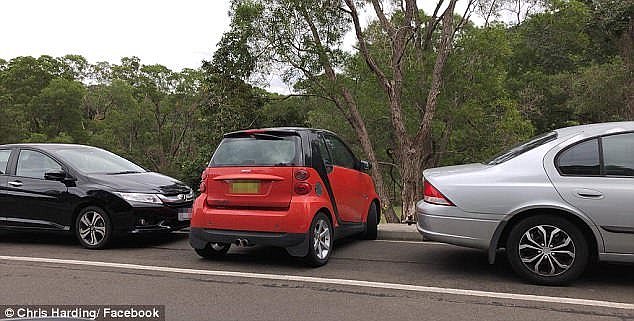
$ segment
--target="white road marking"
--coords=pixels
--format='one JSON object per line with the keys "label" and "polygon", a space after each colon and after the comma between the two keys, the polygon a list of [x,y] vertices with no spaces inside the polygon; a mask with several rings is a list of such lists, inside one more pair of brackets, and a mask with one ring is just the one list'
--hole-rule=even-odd
{"label": "white road marking", "polygon": [[113,268],[174,273],[181,274],[215,276],[298,282],[351,286],[430,293],[501,299],[572,305],[634,310],[634,304],[606,301],[572,298],[496,292],[412,285],[406,284],[391,283],[344,279],[268,274],[243,272],[191,269],[155,266],[119,263],[46,258],[11,256],[0,256],[0,260],[9,261],[44,263]]}

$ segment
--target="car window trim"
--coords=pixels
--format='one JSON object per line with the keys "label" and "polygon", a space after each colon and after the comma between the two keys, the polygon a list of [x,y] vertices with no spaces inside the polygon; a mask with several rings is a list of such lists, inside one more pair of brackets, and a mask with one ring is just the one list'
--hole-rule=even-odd
{"label": "car window trim", "polygon": [[48,157],[60,166],[60,168],[68,174],[68,171],[66,166],[52,155],[44,151],[38,149],[26,147],[21,147],[15,150],[14,149],[15,157],[13,167],[13,171],[11,175],[9,175],[17,178],[30,179],[36,179],[42,181],[46,181],[46,178],[38,178],[22,176],[17,175],[17,167],[21,151],[24,150],[35,152],[42,154]]}
{"label": "car window trim", "polygon": [[10,176],[11,165],[13,153],[14,153],[14,149],[10,148],[2,148],[1,150],[0,148],[0,152],[7,151],[9,152],[9,156],[7,160],[6,169],[5,167],[4,172],[2,171],[0,171],[0,176]]}
{"label": "car window trim", "polygon": [[331,161],[330,166],[334,166],[334,159],[330,150],[331,149],[329,149],[324,136],[322,133],[319,133],[318,136],[319,140],[322,142],[327,154],[328,158]]}
{"label": "car window trim", "polygon": [[[565,177],[582,177],[605,178],[634,178],[634,176],[622,175],[613,175],[605,174],[605,168],[603,152],[603,138],[612,136],[628,134],[634,134],[634,131],[625,131],[623,132],[611,133],[607,134],[599,135],[592,136],[576,142],[566,147],[561,150],[555,155],[554,162],[555,168],[560,176]],[[599,161],[600,175],[588,175],[566,174],[562,173],[560,169],[559,159],[562,154],[569,149],[574,147],[582,143],[589,141],[597,138],[598,142]]]}
{"label": "car window trim", "polygon": [[[325,136],[331,136],[335,139],[339,141],[344,147],[352,156],[353,160],[353,167],[351,168],[348,167],[335,164],[335,159],[327,144],[326,144],[326,148],[331,156],[331,160],[333,160],[333,166],[337,166],[350,169],[359,171],[358,166],[359,160],[346,143],[341,139],[335,135],[327,132],[325,132],[321,135],[323,135],[325,139]],[[323,142],[326,143],[325,141]]]}

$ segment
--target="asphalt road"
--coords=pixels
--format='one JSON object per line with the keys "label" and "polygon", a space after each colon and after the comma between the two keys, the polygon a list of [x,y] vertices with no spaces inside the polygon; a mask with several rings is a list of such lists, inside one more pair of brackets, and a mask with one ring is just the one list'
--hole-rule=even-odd
{"label": "asphalt road", "polygon": [[[574,285],[566,287],[543,287],[524,284],[514,276],[507,263],[502,259],[495,265],[488,265],[485,253],[442,244],[429,243],[345,240],[337,243],[334,255],[328,265],[317,269],[308,268],[279,249],[258,247],[248,248],[232,248],[227,257],[219,261],[201,260],[189,247],[185,233],[153,238],[130,238],[117,242],[111,250],[91,251],[81,249],[71,237],[49,234],[0,233],[0,304],[165,304],[167,320],[527,320],[634,320],[634,265],[599,264],[591,269]],[[51,262],[40,258],[62,259],[66,261]],[[18,257],[38,258],[34,263]]]}

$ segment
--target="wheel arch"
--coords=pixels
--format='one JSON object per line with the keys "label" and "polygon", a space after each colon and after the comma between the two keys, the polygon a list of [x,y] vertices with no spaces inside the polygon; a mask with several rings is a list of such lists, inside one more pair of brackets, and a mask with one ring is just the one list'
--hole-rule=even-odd
{"label": "wheel arch", "polygon": [[321,207],[316,211],[311,219],[311,220],[319,213],[324,213],[328,218],[330,221],[332,227],[333,225],[333,230],[335,227],[335,223],[336,219],[334,218],[332,213],[331,210],[326,207]]}
{"label": "wheel arch", "polygon": [[489,249],[488,258],[490,265],[495,262],[497,251],[502,248],[504,248],[510,232],[515,225],[521,221],[529,217],[546,214],[555,215],[566,218],[578,227],[579,227],[586,238],[590,247],[591,260],[597,260],[599,256],[599,252],[603,250],[603,240],[599,232],[590,220],[568,209],[558,207],[546,206],[537,206],[523,209],[507,216],[498,226],[494,234]]}
{"label": "wheel arch", "polygon": [[81,201],[75,208],[72,215],[72,219],[70,229],[71,233],[75,231],[75,225],[77,218],[82,210],[88,207],[97,207],[103,210],[108,215],[110,215],[109,211],[106,206],[106,203],[96,198],[87,198]]}

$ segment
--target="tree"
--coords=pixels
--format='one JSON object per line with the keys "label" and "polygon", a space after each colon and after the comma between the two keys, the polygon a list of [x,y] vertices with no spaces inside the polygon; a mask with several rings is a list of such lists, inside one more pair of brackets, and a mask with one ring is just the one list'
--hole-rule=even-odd
{"label": "tree", "polygon": [[593,12],[593,20],[589,27],[590,33],[597,42],[608,47],[617,48],[623,62],[626,72],[626,101],[628,112],[628,118],[634,121],[634,2],[630,1],[608,0],[585,0]]}
{"label": "tree", "polygon": [[[392,19],[388,18],[382,2],[378,0],[370,1],[377,17],[383,33],[388,37],[391,51],[388,68],[382,68],[369,48],[371,44],[362,29],[357,6],[353,0],[345,0],[350,15],[352,19],[360,52],[388,98],[391,121],[391,130],[396,138],[395,152],[397,165],[399,169],[402,182],[401,197],[403,212],[408,218],[414,218],[415,210],[415,202],[419,199],[422,188],[422,170],[433,163],[432,124],[444,78],[445,63],[453,47],[454,36],[467,20],[467,13],[473,3],[469,2],[464,16],[457,24],[454,20],[454,12],[457,0],[449,0],[440,16],[435,16],[445,1],[439,1],[433,14],[424,22],[420,14],[415,0],[400,0],[397,6],[403,10],[397,14],[393,14]],[[435,56],[429,88],[423,100],[414,102],[419,108],[419,125],[413,132],[407,129],[402,106],[404,89],[403,87],[406,71],[405,67],[408,60],[421,61],[429,56]],[[440,33],[434,50],[434,33],[440,25]],[[414,54],[410,56],[406,55],[410,47],[414,49]]]}
{"label": "tree", "polygon": [[32,122],[31,133],[43,134],[46,139],[53,141],[60,140],[65,141],[72,140],[78,142],[84,141],[85,137],[83,130],[83,124],[82,115],[80,107],[85,90],[82,84],[76,81],[60,78],[52,80],[47,87],[31,100],[28,106],[28,110]]}
{"label": "tree", "polygon": [[362,150],[370,162],[374,165],[371,173],[374,179],[377,191],[381,198],[383,211],[388,221],[398,221],[398,217],[394,214],[391,204],[391,200],[386,190],[376,154],[365,123],[359,111],[359,107],[345,79],[338,72],[348,58],[348,54],[343,50],[343,37],[353,23],[353,16],[343,1],[269,0],[252,1],[244,0],[234,0],[232,7],[233,17],[232,32],[242,34],[239,38],[248,40],[243,42],[249,57],[256,57],[258,70],[262,72],[276,68],[287,82],[298,82],[302,85],[296,88],[304,94],[320,98],[333,104],[355,133]]}

